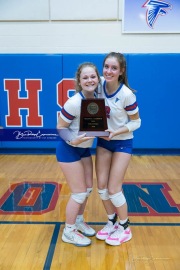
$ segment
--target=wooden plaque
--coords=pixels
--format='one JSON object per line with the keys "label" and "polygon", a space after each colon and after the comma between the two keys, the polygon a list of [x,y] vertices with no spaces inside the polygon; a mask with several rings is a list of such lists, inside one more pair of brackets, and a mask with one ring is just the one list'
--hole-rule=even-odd
{"label": "wooden plaque", "polygon": [[92,136],[98,137],[103,136],[109,136],[109,132],[105,131],[108,127],[107,126],[107,121],[105,107],[105,103],[104,99],[82,99],[81,107],[80,122],[80,126],[79,135],[85,133],[87,137]]}

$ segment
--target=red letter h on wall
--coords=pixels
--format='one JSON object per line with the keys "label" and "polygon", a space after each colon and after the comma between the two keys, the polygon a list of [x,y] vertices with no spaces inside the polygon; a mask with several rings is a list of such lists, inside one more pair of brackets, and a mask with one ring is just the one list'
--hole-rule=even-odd
{"label": "red letter h on wall", "polygon": [[5,79],[4,81],[5,91],[7,91],[8,95],[7,94],[8,110],[8,115],[6,115],[6,125],[9,126],[22,126],[22,117],[20,113],[21,108],[22,109],[27,109],[28,112],[26,118],[26,126],[43,126],[43,118],[39,113],[39,91],[42,91],[41,86],[41,80],[34,79],[32,80],[25,80],[25,90],[27,93],[27,97],[19,97],[20,89],[20,80],[16,79]]}

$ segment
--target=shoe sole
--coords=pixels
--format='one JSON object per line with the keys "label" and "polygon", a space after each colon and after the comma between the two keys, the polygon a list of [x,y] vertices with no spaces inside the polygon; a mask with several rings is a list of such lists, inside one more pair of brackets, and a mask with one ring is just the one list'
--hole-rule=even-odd
{"label": "shoe sole", "polygon": [[62,234],[62,238],[63,242],[67,243],[72,244],[78,247],[83,247],[88,246],[92,243],[91,242],[86,244],[81,244],[75,243],[72,241],[71,241],[68,239],[63,235]]}
{"label": "shoe sole", "polygon": [[100,237],[96,235],[96,238],[99,240],[105,241],[109,236],[109,235],[105,238],[98,238]]}
{"label": "shoe sole", "polygon": [[118,244],[114,243],[116,244],[109,243],[105,241],[106,244],[113,246],[118,246],[126,242],[127,242],[132,239],[132,235],[131,234],[130,238],[127,239],[122,242],[116,243]]}

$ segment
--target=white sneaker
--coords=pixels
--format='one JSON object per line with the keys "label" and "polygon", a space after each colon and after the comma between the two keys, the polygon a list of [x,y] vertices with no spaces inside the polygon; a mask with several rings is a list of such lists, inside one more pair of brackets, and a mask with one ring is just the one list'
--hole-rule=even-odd
{"label": "white sneaker", "polygon": [[83,235],[83,234],[80,233],[76,230],[75,230],[68,232],[67,231],[65,228],[63,231],[62,238],[62,240],[67,243],[70,243],[80,247],[87,246],[91,244],[91,240]]}
{"label": "white sneaker", "polygon": [[128,241],[132,238],[132,235],[131,230],[128,226],[124,231],[124,228],[122,226],[118,226],[120,227],[106,239],[105,242],[110,245],[116,246]]}
{"label": "white sneaker", "polygon": [[95,230],[88,225],[88,224],[83,221],[79,223],[76,223],[77,230],[81,232],[83,235],[88,236],[94,236],[96,234]]}
{"label": "white sneaker", "polygon": [[111,234],[117,230],[119,226],[118,227],[118,222],[115,222],[114,226],[113,223],[109,220],[107,224],[104,227],[104,228],[97,232],[96,237],[96,238],[100,240],[104,240],[110,236]]}

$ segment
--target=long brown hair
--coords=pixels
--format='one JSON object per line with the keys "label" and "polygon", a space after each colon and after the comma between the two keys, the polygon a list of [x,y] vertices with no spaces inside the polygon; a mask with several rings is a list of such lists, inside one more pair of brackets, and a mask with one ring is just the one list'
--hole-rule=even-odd
{"label": "long brown hair", "polygon": [[119,64],[120,68],[122,71],[123,72],[122,75],[119,76],[118,81],[121,83],[125,84],[131,91],[136,92],[135,90],[130,87],[128,82],[127,75],[127,65],[126,60],[123,54],[115,52],[110,52],[109,55],[108,53],[104,59],[103,64],[103,68],[105,64],[105,61],[109,58],[113,57],[116,58]]}

